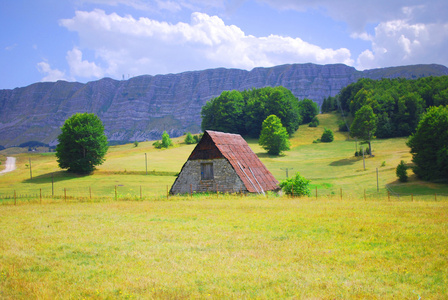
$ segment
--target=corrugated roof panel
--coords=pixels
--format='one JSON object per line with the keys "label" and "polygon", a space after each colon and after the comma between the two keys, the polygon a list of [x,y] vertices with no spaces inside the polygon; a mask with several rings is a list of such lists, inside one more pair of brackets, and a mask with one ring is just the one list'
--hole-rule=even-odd
{"label": "corrugated roof panel", "polygon": [[[229,161],[245,185],[248,191],[252,192],[256,192],[260,190],[258,183],[262,186],[263,190],[272,190],[278,188],[278,182],[260,160],[241,136],[237,134],[232,134],[213,131],[205,131],[210,137],[223,156]],[[243,169],[241,171],[240,165]],[[255,181],[254,174],[256,178]]]}

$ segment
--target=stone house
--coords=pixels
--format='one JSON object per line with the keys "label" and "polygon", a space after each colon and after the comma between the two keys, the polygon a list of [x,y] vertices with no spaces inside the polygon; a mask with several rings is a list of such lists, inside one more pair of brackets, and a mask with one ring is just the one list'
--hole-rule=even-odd
{"label": "stone house", "polygon": [[279,190],[278,182],[251,149],[245,140],[239,134],[232,134],[206,130],[202,138],[190,155],[187,161],[183,166],[177,178],[173,184],[170,191],[171,194],[181,194],[193,192],[216,192],[237,193],[241,192],[246,193],[263,193],[266,191]]}

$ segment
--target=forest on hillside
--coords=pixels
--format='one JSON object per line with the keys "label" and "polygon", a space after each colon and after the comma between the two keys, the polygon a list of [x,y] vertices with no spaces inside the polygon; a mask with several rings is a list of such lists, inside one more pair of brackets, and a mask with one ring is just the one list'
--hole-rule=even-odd
{"label": "forest on hillside", "polygon": [[323,102],[321,109],[323,113],[334,111],[336,110],[354,117],[357,111],[366,105],[370,106],[377,118],[376,138],[405,137],[411,135],[415,130],[420,120],[422,115],[429,107],[436,106],[444,106],[448,105],[448,76],[441,76],[439,77],[426,77],[414,80],[410,80],[401,78],[375,80],[364,78],[343,88],[335,97],[327,97]]}
{"label": "forest on hillside", "polygon": [[246,136],[258,138],[260,134],[263,121],[270,115],[275,115],[280,119],[282,124],[286,129],[290,136],[299,128],[299,124],[308,123],[319,113],[319,109],[316,103],[309,99],[304,99],[300,101],[294,96],[290,90],[281,86],[276,87],[268,87],[239,91],[235,90],[222,92],[221,95],[208,101],[202,108],[201,113],[202,119],[201,130],[213,130],[231,133],[237,133]]}

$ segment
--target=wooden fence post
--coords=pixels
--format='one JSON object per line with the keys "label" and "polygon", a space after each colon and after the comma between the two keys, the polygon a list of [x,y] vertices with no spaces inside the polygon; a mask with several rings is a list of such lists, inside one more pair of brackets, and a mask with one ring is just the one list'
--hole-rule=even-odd
{"label": "wooden fence post", "polygon": [[89,189],[90,201],[92,198],[91,187],[89,185]]}
{"label": "wooden fence post", "polygon": [[413,194],[411,194],[411,201],[413,202],[414,201],[413,198]]}
{"label": "wooden fence post", "polygon": [[390,201],[390,191],[388,189],[388,201]]}
{"label": "wooden fence post", "polygon": [[435,193],[435,201],[437,201],[437,193]]}

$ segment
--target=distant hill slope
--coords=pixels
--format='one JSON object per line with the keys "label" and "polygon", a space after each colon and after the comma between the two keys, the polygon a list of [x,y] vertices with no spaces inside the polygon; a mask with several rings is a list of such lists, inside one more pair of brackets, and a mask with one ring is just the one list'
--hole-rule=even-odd
{"label": "distant hill slope", "polygon": [[250,71],[235,69],[226,69],[222,68],[154,76],[144,75],[121,81],[106,78],[84,84],[75,82],[36,83],[29,86],[10,90],[0,90],[0,145],[7,146],[17,145],[30,140],[43,142],[52,145],[56,144],[60,128],[66,119],[76,112],[92,112],[98,115],[104,123],[107,136],[112,141],[136,141],[159,139],[164,129],[172,136],[179,136],[187,131],[196,132],[200,131],[200,109],[208,100],[219,95],[222,91],[235,89],[240,90],[281,85],[291,90],[298,99],[310,98],[320,105],[325,97],[334,96],[344,87],[364,76],[373,79],[402,77],[407,78],[448,75],[448,68],[440,65],[417,65],[358,71],[352,67],[341,64],[326,65],[306,64],[294,64],[264,68],[256,68]]}

